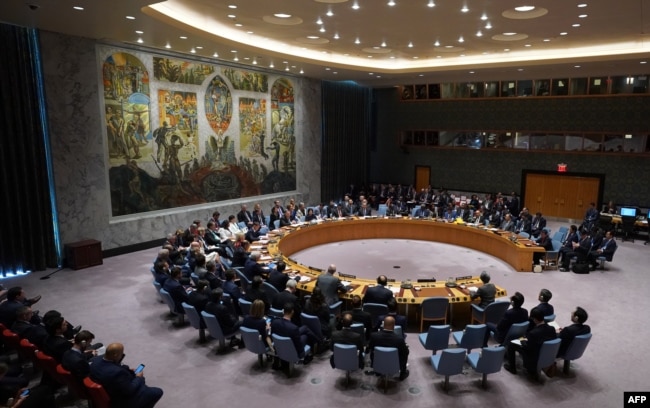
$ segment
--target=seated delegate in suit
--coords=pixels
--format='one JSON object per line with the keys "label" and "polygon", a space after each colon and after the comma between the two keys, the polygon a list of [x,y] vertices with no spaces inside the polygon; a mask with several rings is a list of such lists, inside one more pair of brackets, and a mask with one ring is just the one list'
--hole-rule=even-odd
{"label": "seated delegate in suit", "polygon": [[251,302],[258,300],[262,301],[265,306],[264,311],[268,313],[270,306],[270,302],[268,294],[263,290],[262,285],[263,281],[262,276],[256,275],[251,282],[250,288],[247,291],[244,296],[245,299]]}
{"label": "seated delegate in suit", "polygon": [[407,370],[407,366],[409,351],[408,347],[405,342],[404,338],[394,333],[395,319],[391,316],[387,316],[384,321],[384,326],[382,330],[371,334],[369,342],[369,346],[371,361],[374,359],[374,351],[375,347],[392,347],[397,348],[399,357],[400,371],[400,380],[403,380],[407,378],[409,374],[409,370]]}
{"label": "seated delegate in suit", "polygon": [[536,238],[540,235],[541,231],[546,227],[546,219],[543,217],[541,212],[537,212],[535,216],[531,222],[531,236],[535,237]]}
{"label": "seated delegate in suit", "polygon": [[253,251],[245,263],[243,271],[244,274],[251,282],[254,276],[260,276],[264,277],[268,276],[269,268],[262,265],[258,263],[261,257],[261,253],[257,251]]}
{"label": "seated delegate in suit", "polygon": [[354,295],[351,300],[352,309],[343,313],[351,314],[354,323],[359,323],[363,324],[365,331],[365,340],[368,341],[370,337],[370,335],[373,331],[374,327],[371,314],[362,310],[362,301],[360,296]]}
{"label": "seated delegate in suit", "polygon": [[270,352],[273,353],[274,349],[271,336],[270,337],[271,329],[270,325],[265,317],[265,305],[263,301],[259,299],[255,299],[252,303],[249,314],[245,316],[240,327],[245,327],[250,329],[257,330],[259,334],[269,348]]}
{"label": "seated delegate in suit", "polygon": [[395,298],[389,299],[387,304],[388,308],[388,314],[386,315],[379,316],[377,328],[376,326],[375,331],[380,330],[386,317],[390,316],[395,319],[395,326],[401,326],[403,336],[406,337],[406,332],[408,325],[407,317],[403,315],[398,314],[397,306],[397,302]]}
{"label": "seated delegate in suit", "polygon": [[244,204],[242,205],[241,206],[241,210],[237,214],[237,222],[243,222],[248,227],[252,226],[253,220],[253,216],[250,211],[247,210],[247,206]]}
{"label": "seated delegate in suit", "polygon": [[387,305],[389,299],[393,298],[393,292],[385,287],[389,281],[385,275],[380,275],[377,279],[377,285],[367,288],[366,292],[363,299],[363,303],[377,303]]}
{"label": "seated delegate in suit", "polygon": [[533,252],[533,262],[536,266],[540,264],[541,259],[545,257],[546,251],[553,251],[553,246],[551,238],[548,236],[548,232],[546,230],[542,230],[540,234],[539,239],[535,245],[545,248],[545,252]]}
{"label": "seated delegate in suit", "polygon": [[321,332],[325,338],[329,338],[331,336],[332,330],[330,326],[330,311],[320,288],[315,286],[310,298],[306,301],[303,312],[310,315],[318,317],[321,328]]}
{"label": "seated delegate in suit", "polygon": [[207,280],[203,279],[199,279],[194,290],[191,291],[188,296],[188,304],[194,307],[199,315],[205,308],[209,300],[210,284]]}
{"label": "seated delegate in suit", "polygon": [[[18,286],[10,288],[7,292],[7,301],[0,303],[0,322],[8,328],[11,328],[16,318],[16,313],[22,306],[31,306],[40,300],[40,295],[31,299],[27,299],[25,292],[21,287]],[[34,313],[31,320],[33,324],[39,324],[41,320],[37,313]]]}
{"label": "seated delegate in suit", "polygon": [[188,295],[184,287],[180,282],[182,272],[180,267],[174,266],[170,273],[170,278],[166,280],[163,287],[170,295],[174,301],[175,305],[175,312],[178,313],[184,314],[182,303],[185,302],[187,303],[189,299]]}
{"label": "seated delegate in suit", "polygon": [[309,222],[313,221],[317,219],[317,215],[314,212],[313,208],[309,208],[308,210],[307,208],[307,212],[305,216],[305,222]]}
{"label": "seated delegate in suit", "polygon": [[491,276],[485,271],[483,271],[480,276],[480,278],[483,283],[484,284],[471,294],[471,299],[473,300],[480,297],[479,307],[484,308],[491,303],[495,302],[496,289],[495,285],[490,282]]}
{"label": "seated delegate in suit", "polygon": [[561,264],[560,271],[566,272],[567,271],[572,257],[576,257],[578,263],[586,262],[588,254],[591,250],[592,246],[592,240],[589,231],[585,230],[582,230],[581,233],[580,241],[572,243],[572,250],[568,252],[563,256]]}
{"label": "seated delegate in suit", "polygon": [[290,210],[286,210],[283,215],[280,219],[280,227],[286,227],[295,224],[295,221],[292,221],[291,217],[291,213]]}
{"label": "seated delegate in suit", "polygon": [[[313,332],[305,326],[299,326],[294,323],[294,315],[296,312],[293,303],[286,303],[282,309],[284,317],[273,319],[271,323],[271,332],[280,336],[287,337],[291,339],[294,346],[299,357],[302,358],[305,364],[309,363],[313,358],[312,354],[305,355],[304,346],[308,344],[313,351],[314,345],[318,340]],[[273,365],[277,367],[280,362],[276,360]]]}
{"label": "seated delegate in suit", "polygon": [[598,248],[589,252],[587,257],[587,261],[592,269],[595,269],[596,262],[598,257],[604,256],[607,261],[612,261],[613,255],[617,248],[617,245],[613,235],[612,231],[607,231],[604,239]]}
{"label": "seated delegate in suit", "polygon": [[[359,364],[359,368],[364,368],[364,356],[363,352],[364,348],[364,339],[360,334],[350,329],[353,322],[352,315],[347,312],[342,315],[341,322],[341,329],[333,332],[331,337],[330,348],[333,352],[335,343],[336,344],[355,345],[357,348]],[[334,355],[332,354],[330,358],[330,363],[333,369],[334,367]]]}
{"label": "seated delegate in suit", "polygon": [[30,323],[33,313],[29,306],[23,306],[16,312],[16,319],[14,323],[10,328],[14,333],[18,334],[21,339],[26,339],[38,347],[42,348],[48,335],[47,331],[43,325]]}
{"label": "seated delegate in suit", "polygon": [[549,302],[552,297],[552,292],[547,289],[541,289],[539,294],[538,299],[540,303],[535,307],[542,312],[544,316],[549,316],[554,314],[554,308]]}
{"label": "seated delegate in suit", "polygon": [[[222,299],[224,291],[219,288],[210,291],[209,301],[205,307],[205,312],[214,315],[217,319],[224,335],[228,335],[237,331],[241,324],[237,316],[233,311],[233,308],[226,304]],[[231,340],[232,345],[237,340]]]}
{"label": "seated delegate in suit", "polygon": [[223,292],[229,295],[231,299],[233,307],[237,314],[237,315],[241,315],[241,310],[239,304],[239,299],[242,295],[241,291],[235,282],[236,274],[233,269],[228,269],[225,273],[225,280],[222,286]]}
{"label": "seated delegate in suit", "polygon": [[245,235],[245,239],[249,242],[253,243],[251,242],[259,241],[262,234],[261,231],[261,227],[259,223],[260,222],[255,221],[248,230]]}
{"label": "seated delegate in suit", "polygon": [[521,345],[514,343],[509,344],[507,348],[507,362],[503,367],[510,372],[516,375],[516,367],[515,362],[516,352],[519,351],[523,360],[524,366],[529,373],[536,373],[536,366],[542,344],[546,341],[556,339],[556,333],[554,329],[545,322],[543,312],[536,308],[533,308],[530,313],[530,316],[534,326],[528,331],[524,340],[521,340]]}
{"label": "seated delegate in suit", "polygon": [[295,295],[297,284],[295,280],[291,279],[286,282],[285,289],[274,296],[271,304],[274,309],[278,309],[282,310],[286,304],[292,304],[292,310],[296,313],[292,313],[292,320],[295,325],[298,326],[301,324],[300,316],[301,310],[297,296]]}
{"label": "seated delegate in suit", "polygon": [[336,273],[336,266],[333,264],[331,264],[326,272],[320,274],[316,281],[316,287],[320,288],[323,294],[328,305],[335,303],[339,300],[338,293],[344,293],[346,290],[339,278],[335,277],[333,273]]}
{"label": "seated delegate in suit", "polygon": [[500,226],[500,229],[504,231],[508,231],[513,232],[515,228],[515,224],[512,218],[511,214],[505,214],[503,221]]}
{"label": "seated delegate in suit", "polygon": [[571,225],[559,251],[558,258],[559,258],[558,262],[563,261],[567,253],[573,252],[573,243],[579,243],[579,237],[577,231],[577,225]]}
{"label": "seated delegate in suit", "polygon": [[68,322],[63,317],[59,316],[51,319],[47,324],[46,328],[48,335],[43,345],[43,352],[52,357],[58,362],[61,362],[64,353],[72,347],[72,343],[64,337],[63,333],[67,331],[68,327]]}
{"label": "seated delegate in suit", "polygon": [[414,216],[417,218],[429,218],[431,215],[431,211],[427,208],[426,204],[423,204],[415,211]]}
{"label": "seated delegate in suit", "polygon": [[505,338],[511,326],[516,323],[522,323],[528,321],[528,310],[522,307],[524,301],[524,297],[520,292],[516,292],[510,299],[511,307],[505,312],[503,316],[497,324],[490,322],[486,322],[487,329],[483,347],[487,347],[487,343],[489,338],[490,332],[494,333],[494,338],[499,344],[503,344],[506,339]]}
{"label": "seated delegate in suit", "polygon": [[82,330],[75,336],[73,346],[64,353],[60,364],[73,375],[79,382],[81,384],[84,378],[88,376],[90,372],[89,357],[93,356],[93,350],[90,348],[95,336],[90,332],[86,330]]}
{"label": "seated delegate in suit", "polygon": [[145,384],[144,370],[137,374],[128,366],[121,363],[124,356],[124,346],[120,343],[113,343],[108,345],[104,356],[94,358],[90,367],[90,378],[102,386],[107,393],[110,399],[112,407],[129,408],[153,408],[163,395],[162,389],[155,387],[151,387]]}
{"label": "seated delegate in suit", "polygon": [[285,268],[286,270],[286,265],[283,261],[279,261],[275,266],[275,268],[271,267],[268,278],[267,277],[267,282],[275,287],[279,292],[283,291],[286,287],[286,282],[290,279],[288,275],[284,273]]}
{"label": "seated delegate in suit", "polygon": [[576,310],[572,312],[571,317],[572,324],[561,329],[559,332],[558,336],[561,340],[561,344],[558,352],[558,356],[562,356],[576,336],[591,333],[590,326],[584,324],[588,317],[587,311],[580,307],[576,307]]}

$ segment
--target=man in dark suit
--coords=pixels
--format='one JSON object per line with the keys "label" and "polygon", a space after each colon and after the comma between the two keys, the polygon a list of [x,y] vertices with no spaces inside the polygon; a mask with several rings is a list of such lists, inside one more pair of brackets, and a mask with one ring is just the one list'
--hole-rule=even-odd
{"label": "man in dark suit", "polygon": [[75,336],[73,346],[62,355],[61,365],[73,375],[81,384],[84,378],[88,376],[90,372],[90,368],[88,360],[88,356],[93,355],[85,351],[90,350],[91,343],[94,339],[94,335],[90,332],[86,330],[82,330]]}
{"label": "man in dark suit", "polygon": [[540,236],[541,230],[543,230],[546,226],[546,219],[543,217],[541,212],[537,212],[534,218],[532,219],[531,224],[531,236],[535,237],[536,238]]}
{"label": "man in dark suit", "polygon": [[245,238],[247,241],[252,243],[260,240],[261,232],[261,227],[259,222],[258,221],[254,221],[252,225],[248,230],[245,235]]}
{"label": "man in dark suit", "polygon": [[[222,300],[224,291],[220,288],[218,288],[211,291],[209,299],[211,300],[205,306],[205,312],[214,315],[217,319],[224,335],[227,335],[236,332],[239,328],[241,324],[232,307]],[[231,345],[235,342],[233,339]],[[239,344],[243,346],[243,343]]]}
{"label": "man in dark suit", "polygon": [[208,297],[210,282],[201,278],[197,283],[195,290],[189,293],[188,298],[188,304],[194,307],[200,316],[200,314],[205,308],[209,300],[209,295]]}
{"label": "man in dark suit", "polygon": [[263,280],[261,276],[257,275],[253,279],[250,286],[245,295],[245,299],[251,302],[251,303],[258,299],[264,302],[265,308],[265,312],[268,313],[270,306],[269,296],[267,294],[262,288]]}
{"label": "man in dark suit", "polygon": [[343,313],[348,313],[352,315],[353,321],[355,323],[360,323],[364,325],[365,333],[365,341],[368,341],[372,332],[374,328],[372,317],[370,313],[363,311],[361,297],[357,295],[354,295],[351,300],[352,309]]}
{"label": "man in dark suit", "polygon": [[253,216],[250,211],[247,210],[247,206],[245,204],[241,205],[241,210],[237,214],[237,221],[245,223],[247,227],[248,227],[252,226],[253,220]]}
{"label": "man in dark suit", "polygon": [[576,309],[571,316],[572,325],[565,327],[561,329],[558,336],[561,340],[561,344],[558,352],[558,356],[563,356],[566,352],[569,346],[576,336],[590,333],[590,326],[584,324],[588,317],[587,311],[580,307],[576,307]]}
{"label": "man in dark suit", "polygon": [[497,324],[490,322],[486,323],[487,328],[486,335],[484,340],[483,347],[487,347],[487,343],[489,338],[490,332],[494,333],[494,338],[499,344],[503,344],[507,340],[506,336],[511,326],[516,323],[522,323],[528,321],[528,310],[522,307],[524,301],[524,297],[520,292],[516,292],[510,299],[511,303],[511,307],[505,312],[503,316]]}
{"label": "man in dark suit", "polygon": [[576,257],[578,263],[585,262],[590,251],[592,247],[592,240],[589,231],[583,229],[581,232],[580,241],[572,243],[572,250],[565,253],[562,259],[560,271],[564,272],[567,271],[572,257]]}
{"label": "man in dark suit", "polygon": [[579,237],[577,231],[577,225],[571,225],[559,251],[558,258],[559,256],[559,262],[564,260],[566,254],[573,251],[573,243],[579,243]]}
{"label": "man in dark suit", "polygon": [[297,281],[291,279],[286,282],[285,289],[274,296],[272,302],[272,307],[275,309],[284,309],[285,305],[291,303],[293,306],[292,322],[297,326],[301,326],[301,322],[300,318],[301,310],[299,304],[299,300],[295,294],[297,285]]}
{"label": "man in dark suit", "polygon": [[[342,314],[341,323],[341,330],[333,331],[331,338],[330,349],[334,351],[334,344],[356,345],[358,354],[359,364],[359,368],[364,368],[364,357],[363,353],[364,345],[364,339],[360,334],[350,329],[353,322],[352,315],[347,312]],[[333,369],[334,367],[334,354],[330,358],[330,363]]]}
{"label": "man in dark suit", "polygon": [[403,337],[394,333],[395,319],[391,316],[387,316],[384,321],[384,327],[381,331],[373,333],[370,337],[369,345],[371,361],[374,359],[374,347],[392,347],[397,348],[399,357],[400,371],[400,375],[399,377],[401,381],[407,378],[410,372],[406,369],[407,365],[409,350]]}
{"label": "man in dark suit", "polygon": [[225,273],[225,280],[222,288],[224,293],[228,294],[230,296],[234,309],[238,315],[241,315],[241,310],[239,306],[239,299],[242,295],[241,291],[235,282],[236,272],[232,269],[228,269]]}
{"label": "man in dark suit", "polygon": [[417,218],[428,218],[432,215],[426,204],[423,203],[415,212],[414,215]]}
{"label": "man in dark suit", "polygon": [[473,292],[470,296],[472,300],[479,298],[481,299],[478,307],[484,308],[491,303],[495,302],[496,288],[494,284],[490,283],[491,278],[489,274],[485,271],[483,271],[480,276],[480,278],[483,283],[483,285]]}
{"label": "man in dark suit", "polygon": [[164,284],[163,287],[170,295],[174,301],[175,305],[175,312],[180,314],[184,314],[184,311],[182,307],[182,303],[185,302],[187,303],[189,299],[188,295],[184,287],[180,282],[182,272],[180,267],[174,266],[170,273],[170,278],[167,279]]}
{"label": "man in dark suit", "polygon": [[271,268],[267,281],[267,282],[274,286],[279,292],[283,291],[286,287],[286,282],[290,279],[288,275],[284,273],[286,266],[285,261],[280,261],[276,264],[276,268]]}
{"label": "man in dark suit", "polygon": [[395,319],[395,326],[401,327],[403,336],[406,337],[406,329],[408,328],[408,324],[407,317],[403,315],[398,314],[397,306],[397,302],[395,298],[391,298],[388,302],[388,314],[386,315],[379,316],[377,330],[380,330],[383,323],[386,317],[390,316]]}
{"label": "man in dark suit", "polygon": [[250,254],[249,258],[245,262],[243,270],[244,275],[251,281],[255,276],[259,276],[266,277],[269,273],[269,269],[258,263],[261,257],[261,253],[256,251],[255,251]]}
{"label": "man in dark suit", "polygon": [[36,325],[31,323],[31,319],[33,314],[31,308],[28,306],[22,306],[18,311],[16,315],[16,320],[11,327],[12,331],[20,336],[21,339],[26,339],[38,347],[42,348],[47,337],[48,337],[48,333],[43,325]]}
{"label": "man in dark suit", "polygon": [[[16,314],[19,309],[24,306],[31,306],[40,300],[40,295],[31,299],[27,299],[24,290],[20,287],[12,287],[7,292],[7,300],[0,304],[0,322],[8,328],[11,328],[16,318]],[[34,313],[31,320],[32,324],[39,324],[41,320],[36,312]]]}
{"label": "man in dark suit", "polygon": [[[273,334],[285,337],[289,337],[292,341],[298,355],[303,361],[306,364],[312,360],[312,354],[306,355],[304,349],[305,345],[309,345],[313,351],[314,344],[318,341],[318,339],[315,334],[309,330],[306,326],[299,326],[294,323],[294,316],[296,312],[294,303],[288,302],[283,307],[283,317],[279,319],[274,319],[271,323],[271,330]],[[276,369],[279,361],[273,362]]]}
{"label": "man in dark suit", "polygon": [[548,232],[546,230],[542,230],[540,234],[539,240],[537,241],[536,245],[544,248],[546,252],[533,252],[533,262],[536,266],[540,264],[541,259],[545,257],[547,251],[553,251],[553,246],[551,238],[548,236]]}
{"label": "man in dark suit", "polygon": [[603,256],[605,257],[607,261],[612,261],[614,252],[616,251],[617,247],[612,231],[606,231],[605,238],[597,249],[593,250],[588,253],[587,260],[592,270],[595,269],[598,257]]}
{"label": "man in dark suit", "polygon": [[137,374],[126,365],[121,364],[124,354],[124,346],[119,343],[112,343],[107,347],[106,354],[102,357],[96,357],[93,361],[90,367],[90,378],[104,387],[111,401],[111,406],[115,407],[130,408],[153,408],[163,394],[162,389],[155,387],[150,387],[145,384],[144,371],[142,371]]}
{"label": "man in dark suit", "polygon": [[516,352],[519,351],[522,357],[524,366],[530,374],[536,374],[536,366],[542,344],[546,341],[551,340],[556,338],[556,333],[553,327],[549,326],[544,320],[544,316],[541,310],[534,308],[529,312],[534,325],[528,332],[525,339],[520,342],[521,345],[511,342],[508,346],[507,351],[507,362],[503,367],[510,372],[516,375],[516,367],[515,362]]}
{"label": "man in dark suit", "polygon": [[52,357],[58,362],[61,362],[64,353],[72,347],[72,343],[62,335],[68,330],[68,322],[63,317],[59,316],[48,321],[46,328],[48,335],[43,345],[43,352]]}
{"label": "man in dark suit", "polygon": [[335,303],[339,301],[338,294],[339,292],[344,293],[346,289],[338,278],[333,275],[336,271],[336,266],[332,263],[328,268],[327,272],[323,273],[318,277],[316,282],[316,286],[320,288],[323,294],[328,305]]}
{"label": "man in dark suit", "polygon": [[363,299],[363,303],[377,303],[387,305],[389,299],[393,298],[393,292],[385,287],[389,281],[385,275],[380,275],[377,279],[377,285],[367,288],[365,295]]}

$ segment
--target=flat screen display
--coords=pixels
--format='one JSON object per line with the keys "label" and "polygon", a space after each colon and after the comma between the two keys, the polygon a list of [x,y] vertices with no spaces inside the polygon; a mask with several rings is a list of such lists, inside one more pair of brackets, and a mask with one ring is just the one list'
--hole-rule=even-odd
{"label": "flat screen display", "polygon": [[620,211],[620,215],[623,216],[629,216],[636,217],[636,208],[622,207]]}

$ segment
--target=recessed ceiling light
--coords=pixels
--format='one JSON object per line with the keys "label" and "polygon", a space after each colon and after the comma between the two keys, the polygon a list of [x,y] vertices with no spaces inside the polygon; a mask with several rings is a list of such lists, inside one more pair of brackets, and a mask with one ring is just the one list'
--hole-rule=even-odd
{"label": "recessed ceiling light", "polygon": [[324,26],[320,26],[322,27],[318,30],[323,33],[326,32],[326,28],[325,30]]}
{"label": "recessed ceiling light", "polygon": [[361,43],[359,38],[356,38],[354,42],[356,44],[360,44]]}
{"label": "recessed ceiling light", "polygon": [[505,47],[504,52],[508,52],[511,50],[507,48],[506,49]]}
{"label": "recessed ceiling light", "polygon": [[481,30],[477,31],[476,36],[478,37],[482,37],[482,35],[483,35],[481,31],[479,31]]}
{"label": "recessed ceiling light", "polygon": [[196,49],[203,49],[203,46],[196,46]]}
{"label": "recessed ceiling light", "polygon": [[336,75],[339,73],[337,71],[333,71],[333,74]]}
{"label": "recessed ceiling light", "polygon": [[454,47],[451,45],[446,45],[445,48],[446,48],[450,49]]}
{"label": "recessed ceiling light", "polygon": [[138,34],[143,34],[143,31],[139,30],[136,30],[135,33]]}
{"label": "recessed ceiling light", "polygon": [[439,45],[440,47],[440,43],[439,40],[437,40],[434,42],[434,46],[438,47]]}
{"label": "recessed ceiling light", "polygon": [[419,59],[419,57],[418,56],[414,56],[413,59]]}
{"label": "recessed ceiling light", "polygon": [[574,68],[579,68],[582,66],[578,65],[574,65]]}
{"label": "recessed ceiling light", "polygon": [[525,70],[523,68],[519,68],[518,71],[521,72]]}
{"label": "recessed ceiling light", "polygon": [[413,43],[411,42],[409,42],[408,45],[409,48],[413,48]]}
{"label": "recessed ceiling light", "polygon": [[434,0],[429,0],[429,1],[427,5],[427,6],[431,8],[435,7],[435,5]]}
{"label": "recessed ceiling light", "polygon": [[376,78],[380,78],[382,77],[378,75],[377,77],[376,75]]}
{"label": "recessed ceiling light", "polygon": [[289,18],[293,16],[291,14],[281,13],[277,13],[273,15],[278,18]]}
{"label": "recessed ceiling light", "polygon": [[244,61],[245,59],[246,61],[251,59],[249,58],[251,57],[244,57]]}
{"label": "recessed ceiling light", "polygon": [[396,5],[395,1],[393,0],[389,0],[387,4],[388,6],[392,7]]}
{"label": "recessed ceiling light", "polygon": [[506,36],[513,36],[517,34],[516,32],[504,32],[503,35]]}
{"label": "recessed ceiling light", "polygon": [[231,53],[237,53],[237,50],[231,50]]}
{"label": "recessed ceiling light", "polygon": [[530,44],[526,44],[523,46],[527,47],[531,47],[532,45]]}
{"label": "recessed ceiling light", "polygon": [[424,76],[424,74],[420,74],[417,76],[422,77]]}
{"label": "recessed ceiling light", "polygon": [[236,23],[235,26],[237,27],[241,27],[244,26],[240,23]]}
{"label": "recessed ceiling light", "polygon": [[469,71],[469,74],[473,74],[476,72],[474,71]]}
{"label": "recessed ceiling light", "polygon": [[219,56],[217,52],[214,52],[213,56],[214,58],[218,58]]}
{"label": "recessed ceiling light", "polygon": [[334,14],[331,9],[327,9],[329,10],[326,13],[326,14],[328,17],[332,17]]}
{"label": "recessed ceiling light", "polygon": [[326,70],[328,71],[332,69],[328,67],[325,67],[325,71]]}
{"label": "recessed ceiling light", "polygon": [[468,9],[467,5],[463,5],[462,9],[461,7],[461,12],[466,13],[469,11],[469,7]]}
{"label": "recessed ceiling light", "polygon": [[459,43],[463,43],[464,41],[464,37],[461,35],[458,40]]}
{"label": "recessed ceiling light", "polygon": [[270,68],[274,68],[274,65],[272,61],[269,65]]}
{"label": "recessed ceiling light", "polygon": [[561,32],[560,34],[561,36],[565,36],[569,33],[565,32]]}
{"label": "recessed ceiling light", "polygon": [[253,65],[257,65],[257,61],[255,58],[252,63]]}
{"label": "recessed ceiling light", "polygon": [[73,9],[79,11],[83,11],[84,9],[83,7],[79,6],[74,6]]}
{"label": "recessed ceiling light", "polygon": [[236,18],[236,15],[232,14],[228,14],[230,15],[227,15],[227,17],[232,19]]}
{"label": "recessed ceiling light", "polygon": [[647,61],[640,61],[640,64],[647,64]]}
{"label": "recessed ceiling light", "polygon": [[576,23],[571,25],[573,26],[571,27],[575,27],[576,28],[582,26],[578,23]]}
{"label": "recessed ceiling light", "polygon": [[236,5],[230,4],[232,5],[228,5],[228,8],[232,9],[236,9],[237,7]]}
{"label": "recessed ceiling light", "polygon": [[165,46],[165,48],[170,49],[172,48],[170,44],[168,42]]}
{"label": "recessed ceiling light", "polygon": [[387,45],[385,41],[384,40],[381,44],[381,47],[386,47]]}
{"label": "recessed ceiling light", "polygon": [[492,26],[490,22],[487,22],[485,26],[485,28],[489,30],[490,28],[491,30]]}
{"label": "recessed ceiling light", "polygon": [[195,48],[191,48],[190,52],[192,53],[196,53],[196,49]]}
{"label": "recessed ceiling light", "polygon": [[358,3],[356,0],[351,7],[352,9],[357,10],[360,8]]}
{"label": "recessed ceiling light", "polygon": [[581,18],[585,18],[589,16],[586,14],[582,14],[577,17]]}
{"label": "recessed ceiling light", "polygon": [[252,31],[248,31],[245,33],[250,34],[254,34],[254,32]]}
{"label": "recessed ceiling light", "polygon": [[181,36],[178,38],[185,40],[189,37],[186,36]]}
{"label": "recessed ceiling light", "polygon": [[372,55],[368,55],[367,58],[373,58],[373,56]]}
{"label": "recessed ceiling light", "polygon": [[321,25],[323,24],[323,22],[319,16],[316,22],[316,24]]}
{"label": "recessed ceiling light", "polygon": [[333,37],[335,39],[339,39],[340,38],[338,33],[335,33]]}
{"label": "recessed ceiling light", "polygon": [[127,19],[131,20],[135,20],[135,18],[136,17],[127,15],[126,18]]}
{"label": "recessed ceiling light", "polygon": [[577,7],[582,8],[587,7],[587,4],[585,3],[580,3],[582,4],[578,4]]}
{"label": "recessed ceiling light", "polygon": [[484,13],[483,13],[480,19],[483,21],[487,21],[488,18],[486,14]]}
{"label": "recessed ceiling light", "polygon": [[515,10],[521,12],[526,12],[531,11],[535,9],[535,6],[518,6],[520,7],[515,7]]}
{"label": "recessed ceiling light", "polygon": [[307,36],[308,39],[312,39],[313,40],[321,38],[319,36],[315,36],[311,35],[312,36]]}
{"label": "recessed ceiling light", "polygon": [[300,74],[304,74],[304,71],[301,67],[300,72]]}
{"label": "recessed ceiling light", "polygon": [[138,38],[137,41],[137,43],[141,43],[140,44],[144,42],[142,38]]}
{"label": "recessed ceiling light", "polygon": [[239,59],[236,55],[233,60],[235,61],[239,61]]}

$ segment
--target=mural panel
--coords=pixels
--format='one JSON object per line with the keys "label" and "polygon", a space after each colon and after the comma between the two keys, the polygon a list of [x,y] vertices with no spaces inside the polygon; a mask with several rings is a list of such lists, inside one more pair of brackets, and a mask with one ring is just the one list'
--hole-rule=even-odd
{"label": "mural panel", "polygon": [[[102,60],[106,130],[112,215],[118,216],[292,190],[296,189],[296,168],[294,122],[293,85],[287,79],[277,78],[269,95],[267,74],[152,56],[142,53],[111,52],[108,48]],[[157,99],[154,105],[150,104],[150,91]],[[150,84],[148,71],[156,73]],[[141,61],[151,61],[151,68]],[[232,119],[240,126],[230,126]]]}

